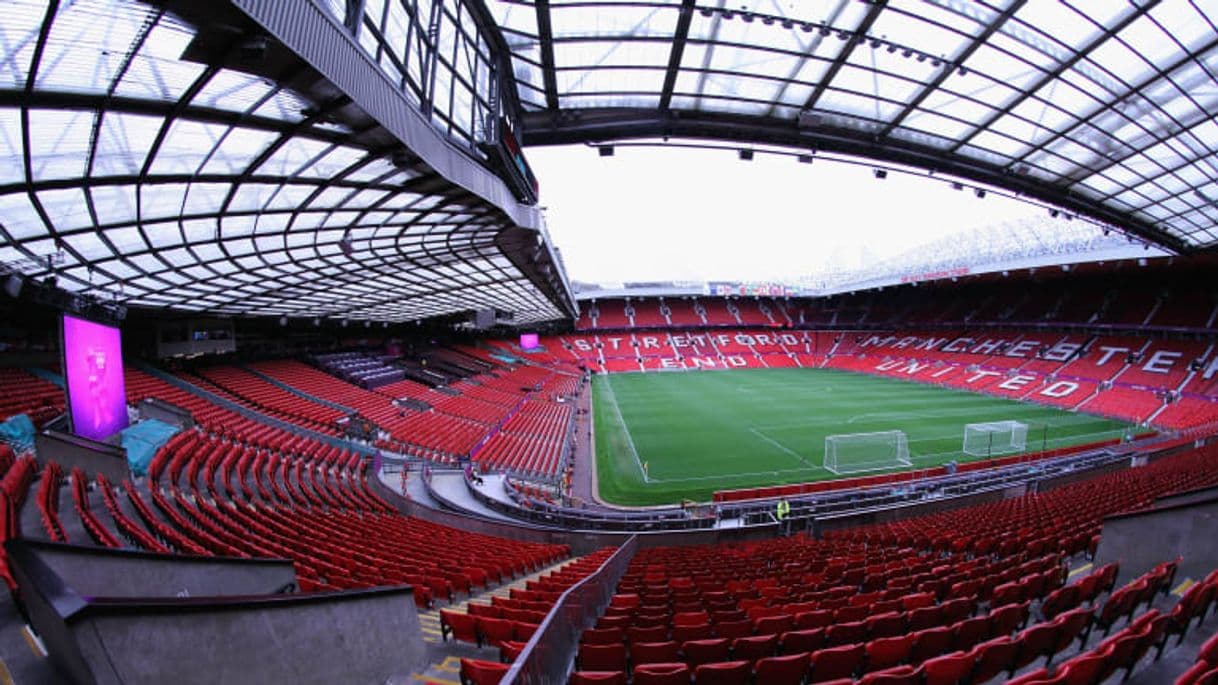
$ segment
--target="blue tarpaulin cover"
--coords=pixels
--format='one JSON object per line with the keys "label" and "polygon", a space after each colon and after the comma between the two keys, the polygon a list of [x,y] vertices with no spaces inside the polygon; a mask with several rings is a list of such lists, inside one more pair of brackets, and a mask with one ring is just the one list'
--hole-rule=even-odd
{"label": "blue tarpaulin cover", "polygon": [[0,441],[10,445],[17,454],[34,448],[35,426],[26,414],[16,414],[0,424]]}
{"label": "blue tarpaulin cover", "polygon": [[178,432],[177,427],[155,419],[148,419],[139,422],[122,431],[122,445],[126,451],[130,470],[137,475],[145,475],[148,466],[157,450]]}

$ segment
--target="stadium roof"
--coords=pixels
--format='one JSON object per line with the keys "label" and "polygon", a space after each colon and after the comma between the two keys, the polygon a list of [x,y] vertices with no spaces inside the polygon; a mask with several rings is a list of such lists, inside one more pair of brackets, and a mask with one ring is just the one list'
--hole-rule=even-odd
{"label": "stadium roof", "polygon": [[525,144],[600,142],[639,137],[682,136],[777,144],[859,155],[971,178],[1079,212],[1180,252],[1218,245],[1218,48],[1218,5],[1190,0],[921,0],[535,0],[487,0],[511,48]]}
{"label": "stadium roof", "polygon": [[[396,118],[414,113],[399,91],[371,92],[384,76],[353,41],[327,37],[343,27],[323,15],[319,5],[301,2],[290,18],[313,43],[301,49],[270,38],[237,3],[112,0],[9,0],[0,13],[0,271],[40,280],[55,276],[61,288],[121,304],[225,314],[349,318],[396,322],[489,307],[512,312],[517,322],[558,318],[574,311],[558,262],[532,209],[503,198],[502,182],[481,167],[452,165],[457,126],[395,126]],[[359,89],[323,76],[309,50],[322,50]]]}

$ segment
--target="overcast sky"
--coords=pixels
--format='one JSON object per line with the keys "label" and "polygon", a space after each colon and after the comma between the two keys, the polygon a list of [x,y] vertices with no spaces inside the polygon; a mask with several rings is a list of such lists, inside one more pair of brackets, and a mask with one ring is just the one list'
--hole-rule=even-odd
{"label": "overcast sky", "polygon": [[564,147],[530,147],[526,154],[539,180],[551,238],[563,253],[569,276],[575,280],[603,283],[648,280],[794,280],[832,264],[854,267],[863,259],[891,257],[923,242],[985,224],[1045,214],[1045,209],[991,194],[979,200],[971,190],[955,191],[948,183],[896,173],[877,181],[870,168],[819,159],[811,165],[797,163],[794,158],[758,153],[751,162],[740,161],[734,151],[618,146],[614,157],[599,158],[596,149],[581,145]]}

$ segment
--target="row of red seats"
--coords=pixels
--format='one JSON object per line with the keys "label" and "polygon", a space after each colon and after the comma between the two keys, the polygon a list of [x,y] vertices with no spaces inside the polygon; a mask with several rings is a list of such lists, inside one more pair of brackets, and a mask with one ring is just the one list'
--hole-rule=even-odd
{"label": "row of red seats", "polygon": [[0,367],[0,386],[5,389],[0,401],[0,422],[18,414],[26,414],[37,427],[41,427],[45,422],[63,413],[65,405],[64,389],[23,369],[15,367]]}
{"label": "row of red seats", "polygon": [[238,397],[251,403],[257,408],[308,428],[331,434],[338,434],[338,422],[344,414],[335,408],[317,403],[273,384],[250,372],[237,367],[212,367],[199,370],[197,375],[232,396]]}
{"label": "row of red seats", "polygon": [[1197,659],[1191,667],[1175,681],[1175,685],[1213,685],[1218,684],[1218,634],[1216,634],[1203,644],[1198,653]]}
{"label": "row of red seats", "polygon": [[562,593],[598,569],[615,550],[606,548],[567,563],[558,569],[543,575],[539,581],[531,581],[547,588],[525,591],[532,593],[544,593],[544,599],[540,595],[532,594],[533,599],[492,597],[491,605],[473,602],[468,603],[466,612],[443,608],[439,611],[442,638],[496,647],[500,650],[502,660],[509,663],[514,660]]}
{"label": "row of red seats", "polygon": [[58,514],[59,496],[64,477],[61,466],[54,462],[49,462],[45,468],[39,487],[37,495],[37,504],[44,530],[52,541],[64,543],[69,542]]}
{"label": "row of red seats", "polygon": [[28,455],[17,459],[10,446],[0,443],[0,575],[10,588],[15,588],[16,584],[8,568],[6,552],[3,547],[3,542],[20,536],[20,513],[37,469],[34,459]]}

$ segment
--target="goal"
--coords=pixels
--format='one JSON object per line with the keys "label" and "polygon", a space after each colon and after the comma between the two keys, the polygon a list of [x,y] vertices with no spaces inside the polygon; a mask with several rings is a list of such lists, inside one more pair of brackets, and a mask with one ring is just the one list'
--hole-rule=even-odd
{"label": "goal", "polygon": [[1003,455],[1021,452],[1026,449],[1027,431],[1027,423],[1011,420],[1002,421],[966,424],[964,432],[963,451],[967,456],[984,457]]}
{"label": "goal", "polygon": [[832,435],[825,437],[824,468],[836,475],[899,468],[912,466],[910,459],[907,436],[903,431],[894,430],[877,432]]}

